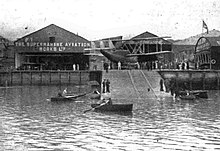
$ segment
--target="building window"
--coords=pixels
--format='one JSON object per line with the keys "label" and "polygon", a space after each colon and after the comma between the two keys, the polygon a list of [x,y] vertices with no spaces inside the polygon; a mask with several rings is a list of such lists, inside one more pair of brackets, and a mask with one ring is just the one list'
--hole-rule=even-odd
{"label": "building window", "polygon": [[49,37],[49,43],[55,43],[55,37]]}

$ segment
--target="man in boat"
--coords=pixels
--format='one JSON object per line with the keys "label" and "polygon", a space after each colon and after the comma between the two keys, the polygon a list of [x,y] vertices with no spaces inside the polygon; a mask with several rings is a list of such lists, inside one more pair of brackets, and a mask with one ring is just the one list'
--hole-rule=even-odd
{"label": "man in boat", "polygon": [[111,98],[104,98],[98,103],[101,104],[112,105],[113,104]]}
{"label": "man in boat", "polygon": [[111,98],[108,98],[107,105],[112,105],[112,101]]}
{"label": "man in boat", "polygon": [[67,93],[67,88],[66,88],[62,91],[64,92],[60,92],[60,90],[57,95],[57,97],[65,97]]}
{"label": "man in boat", "polygon": [[66,87],[63,91],[62,96],[66,96],[67,92],[67,88]]}
{"label": "man in boat", "polygon": [[101,95],[100,94],[100,93],[97,89],[92,92],[95,94]]}
{"label": "man in boat", "polygon": [[90,96],[90,99],[100,99],[101,98],[101,94],[100,93],[96,88]]}
{"label": "man in boat", "polygon": [[61,92],[58,92],[57,96],[59,97],[63,97]]}

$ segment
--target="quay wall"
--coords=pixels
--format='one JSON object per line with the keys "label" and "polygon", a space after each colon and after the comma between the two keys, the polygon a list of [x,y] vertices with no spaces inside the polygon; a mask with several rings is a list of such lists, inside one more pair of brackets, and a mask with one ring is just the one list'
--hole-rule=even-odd
{"label": "quay wall", "polygon": [[220,70],[160,70],[158,72],[164,80],[167,79],[172,79],[172,78],[176,79],[177,85],[177,86],[181,87],[186,83],[190,89],[195,90],[219,90],[220,88]]}
{"label": "quay wall", "polygon": [[99,70],[94,71],[84,70],[80,70],[78,71],[16,71],[4,72],[0,72],[0,86],[13,86],[32,85],[61,85],[65,84],[80,85],[84,85],[88,84],[89,81],[97,81],[101,86],[102,75],[102,71],[97,71]]}

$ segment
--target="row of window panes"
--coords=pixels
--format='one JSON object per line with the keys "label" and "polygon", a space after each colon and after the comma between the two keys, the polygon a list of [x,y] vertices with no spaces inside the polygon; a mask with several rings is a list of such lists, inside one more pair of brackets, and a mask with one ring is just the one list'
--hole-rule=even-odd
{"label": "row of window panes", "polygon": [[196,57],[197,62],[201,63],[202,64],[206,63],[210,63],[211,58],[210,60],[210,54],[204,54],[206,53],[202,54],[201,54]]}

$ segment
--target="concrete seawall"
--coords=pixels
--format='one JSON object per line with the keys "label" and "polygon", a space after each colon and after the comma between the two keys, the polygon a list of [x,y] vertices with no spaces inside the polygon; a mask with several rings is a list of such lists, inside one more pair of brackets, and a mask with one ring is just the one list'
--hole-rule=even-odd
{"label": "concrete seawall", "polygon": [[165,79],[168,79],[175,78],[179,87],[183,86],[184,83],[187,83],[191,90],[219,90],[220,86],[220,71],[216,70],[161,70],[157,72]]}
{"label": "concrete seawall", "polygon": [[102,71],[87,71],[82,70],[78,71],[20,71],[4,72],[0,72],[0,86],[7,86],[36,85],[60,85],[65,84],[82,85],[86,84],[90,81],[97,81],[100,85],[101,83],[102,75]]}

